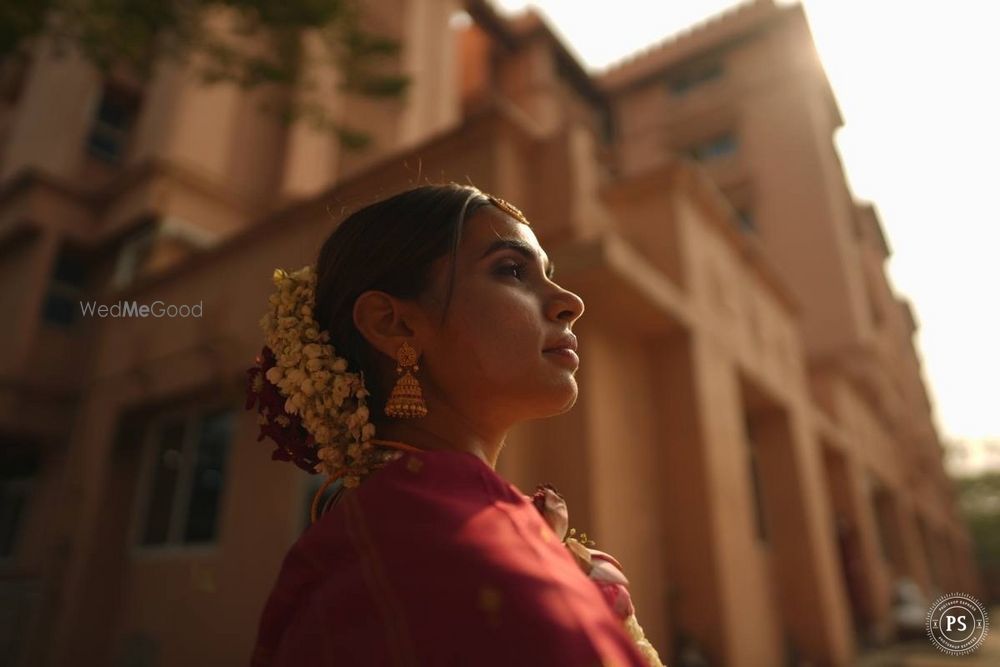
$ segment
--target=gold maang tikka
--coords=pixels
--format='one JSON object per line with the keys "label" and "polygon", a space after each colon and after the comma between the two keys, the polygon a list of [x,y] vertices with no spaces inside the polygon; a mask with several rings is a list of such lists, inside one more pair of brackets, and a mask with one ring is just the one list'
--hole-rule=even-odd
{"label": "gold maang tikka", "polygon": [[385,414],[390,417],[399,418],[415,418],[427,416],[427,407],[423,399],[421,387],[418,381],[410,370],[411,365],[414,372],[419,370],[416,351],[409,343],[404,341],[397,352],[397,364],[396,371],[401,374],[391,392],[390,396],[385,405]]}
{"label": "gold maang tikka", "polygon": [[498,197],[491,195],[487,195],[487,199],[496,207],[522,223],[530,225],[524,214],[518,208],[506,201]]}

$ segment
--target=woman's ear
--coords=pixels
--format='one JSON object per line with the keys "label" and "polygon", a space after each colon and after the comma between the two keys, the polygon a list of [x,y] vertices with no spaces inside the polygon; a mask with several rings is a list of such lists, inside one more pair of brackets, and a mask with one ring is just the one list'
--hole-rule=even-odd
{"label": "woman's ear", "polygon": [[419,356],[421,350],[415,339],[415,332],[411,324],[415,315],[413,307],[399,299],[379,290],[368,290],[360,295],[355,302],[352,315],[355,326],[368,343],[391,359],[395,359],[396,352],[405,340],[415,347]]}

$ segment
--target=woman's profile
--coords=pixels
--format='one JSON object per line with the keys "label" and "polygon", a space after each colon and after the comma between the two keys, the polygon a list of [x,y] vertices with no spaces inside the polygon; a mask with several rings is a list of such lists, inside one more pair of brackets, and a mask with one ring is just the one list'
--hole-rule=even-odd
{"label": "woman's profile", "polygon": [[420,186],[364,207],[341,221],[320,249],[315,265],[294,272],[274,271],[275,291],[262,321],[266,344],[248,375],[248,409],[256,407],[262,435],[277,443],[273,458],[289,461],[327,480],[313,504],[313,522],[288,552],[261,616],[252,662],[255,667],[330,665],[661,665],[638,625],[620,563],[568,528],[566,503],[550,484],[527,496],[494,471],[509,430],[520,422],[562,414],[576,403],[579,360],[573,326],[585,309],[580,297],[555,283],[552,265],[523,214],[514,206],[467,185]]}

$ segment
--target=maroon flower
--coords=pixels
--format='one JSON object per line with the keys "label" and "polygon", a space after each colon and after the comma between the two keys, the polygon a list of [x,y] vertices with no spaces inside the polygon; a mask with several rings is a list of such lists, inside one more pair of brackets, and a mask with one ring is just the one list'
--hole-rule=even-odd
{"label": "maroon flower", "polygon": [[291,461],[304,470],[310,473],[316,473],[315,466],[319,461],[314,445],[313,437],[302,424],[300,416],[287,413],[284,408],[285,400],[281,395],[277,387],[267,380],[265,373],[276,364],[274,353],[265,345],[256,358],[256,365],[247,370],[246,402],[245,409],[249,410],[257,407],[258,414],[262,416],[258,441],[268,437],[278,446],[272,454],[272,460]]}

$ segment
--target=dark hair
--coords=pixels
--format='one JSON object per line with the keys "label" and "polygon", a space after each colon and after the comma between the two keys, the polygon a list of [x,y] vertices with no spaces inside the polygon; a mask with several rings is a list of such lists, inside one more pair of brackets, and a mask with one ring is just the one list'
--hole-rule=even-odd
{"label": "dark hair", "polygon": [[408,190],[355,211],[340,223],[323,244],[316,263],[317,280],[315,317],[319,326],[330,333],[330,342],[338,356],[346,357],[351,370],[364,370],[366,387],[372,393],[368,400],[372,415],[381,414],[388,394],[379,378],[372,348],[357,329],[353,320],[353,309],[356,299],[367,290],[379,290],[403,299],[416,299],[429,285],[431,265],[450,251],[452,262],[442,320],[446,315],[451,298],[455,273],[455,260],[464,222],[479,208],[492,202],[478,188],[451,183],[446,185],[427,185]]}

